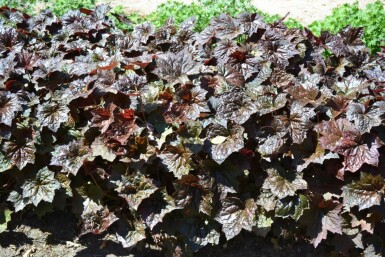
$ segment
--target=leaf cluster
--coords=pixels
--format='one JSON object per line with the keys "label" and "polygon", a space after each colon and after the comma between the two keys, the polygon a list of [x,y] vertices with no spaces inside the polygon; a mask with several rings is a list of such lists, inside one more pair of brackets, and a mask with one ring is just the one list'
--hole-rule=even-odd
{"label": "leaf cluster", "polygon": [[[171,18],[159,28],[148,22],[135,26],[130,34],[115,28],[108,16],[109,6],[101,5],[93,9],[70,11],[59,18],[47,10],[33,17],[9,8],[2,8],[0,12],[4,23],[0,25],[0,178],[2,230],[13,212],[61,209],[73,212],[80,220],[80,234],[111,234],[111,238],[129,249],[147,242],[160,247],[171,256],[177,250],[189,255],[208,245],[215,245],[233,239],[243,231],[249,231],[261,236],[279,236],[283,230],[298,238],[307,238],[315,247],[324,242],[335,245],[336,251],[346,254],[365,252],[383,254],[385,173],[384,119],[385,109],[385,52],[371,55],[361,40],[363,28],[346,27],[335,35],[325,32],[318,37],[306,29],[288,29],[280,19],[269,25],[257,13],[244,13],[234,17],[224,14],[214,18],[201,32],[194,32],[195,18],[189,18],[178,27]],[[17,28],[6,25],[10,19]]]}
{"label": "leaf cluster", "polygon": [[314,22],[308,26],[316,35],[324,31],[329,31],[335,33],[344,27],[350,25],[356,27],[365,27],[364,34],[362,38],[365,44],[371,49],[373,53],[379,51],[381,46],[385,46],[385,14],[384,1],[378,0],[372,3],[368,3],[365,8],[361,9],[359,7],[358,2],[351,4],[344,4],[334,9],[332,14],[326,17],[322,20]]}

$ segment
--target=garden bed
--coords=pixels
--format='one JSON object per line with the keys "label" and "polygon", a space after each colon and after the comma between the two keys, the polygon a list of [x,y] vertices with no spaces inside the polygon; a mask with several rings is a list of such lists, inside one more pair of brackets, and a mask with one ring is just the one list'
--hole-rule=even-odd
{"label": "garden bed", "polygon": [[[206,24],[193,17],[181,22],[171,18],[158,27],[150,23],[132,24],[122,14],[112,13],[106,4],[93,9],[81,8],[56,18],[49,10],[33,16],[5,7],[0,10],[3,21],[0,32],[0,224],[3,252],[7,254],[38,255],[76,255],[93,254],[117,256],[128,253],[140,256],[163,254],[174,257],[189,256],[237,255],[296,256],[302,253],[317,256],[336,254],[352,256],[375,256],[384,254],[385,134],[385,50],[375,43],[371,53],[362,40],[364,28],[347,26],[335,34],[323,31],[319,36],[308,29],[290,28],[279,18],[270,23],[259,13],[221,14]],[[119,30],[111,19],[111,15],[132,28]]]}

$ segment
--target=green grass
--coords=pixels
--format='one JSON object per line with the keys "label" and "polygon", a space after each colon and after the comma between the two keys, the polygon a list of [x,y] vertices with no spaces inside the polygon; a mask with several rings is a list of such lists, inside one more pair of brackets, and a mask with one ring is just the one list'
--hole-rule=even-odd
{"label": "green grass", "polygon": [[333,14],[320,21],[316,21],[309,25],[309,27],[317,36],[323,31],[328,31],[336,33],[344,27],[350,25],[356,27],[364,27],[364,31],[363,40],[368,47],[374,52],[379,51],[379,46],[385,45],[385,16],[384,1],[379,1],[379,0],[373,3],[369,3],[364,9],[360,9],[357,2],[350,4],[345,4],[333,10]]}

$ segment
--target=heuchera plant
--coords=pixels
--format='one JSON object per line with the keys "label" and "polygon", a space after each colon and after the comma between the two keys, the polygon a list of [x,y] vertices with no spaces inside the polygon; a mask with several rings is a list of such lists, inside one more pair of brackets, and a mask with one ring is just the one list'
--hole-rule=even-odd
{"label": "heuchera plant", "polygon": [[287,29],[281,20],[266,25],[258,14],[246,13],[236,17],[220,14],[200,33],[193,32],[195,18],[190,18],[177,27],[170,18],[159,30],[147,22],[137,26],[131,34],[124,34],[107,19],[108,6],[101,5],[92,10],[69,11],[59,19],[47,10],[33,17],[5,7],[1,8],[0,43],[0,167],[1,215],[9,221],[11,211],[38,210],[43,205],[72,212],[81,220],[80,234],[110,234],[125,247],[130,249],[143,242],[155,244],[171,254],[176,248],[188,255],[207,245],[215,245],[234,238],[244,229],[262,236],[277,235],[277,231],[289,231],[298,237],[305,237],[316,247],[322,242],[334,243],[336,251],[347,254],[356,247],[367,256],[381,256],[384,242],[385,143],[385,51],[371,56],[361,40],[362,29],[347,27],[335,35],[324,31],[318,38],[308,30]]}

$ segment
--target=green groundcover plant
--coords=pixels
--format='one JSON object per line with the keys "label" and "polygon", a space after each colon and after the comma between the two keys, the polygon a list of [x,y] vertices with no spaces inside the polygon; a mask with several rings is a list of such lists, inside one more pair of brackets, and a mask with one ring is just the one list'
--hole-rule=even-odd
{"label": "green groundcover plant", "polygon": [[[208,25],[211,19],[219,14],[224,13],[231,15],[237,15],[242,12],[256,12],[262,16],[267,23],[271,23],[280,18],[278,15],[269,15],[258,10],[253,6],[249,0],[240,0],[228,1],[198,0],[189,5],[178,1],[169,1],[160,5],[154,12],[145,17],[134,14],[127,15],[131,22],[127,23],[120,21],[116,22],[118,28],[132,30],[133,24],[137,24],[147,20],[152,22],[156,27],[160,27],[169,17],[173,17],[177,25],[190,17],[195,16],[197,20],[194,30],[199,32]],[[371,50],[372,53],[379,51],[381,46],[385,45],[385,15],[384,2],[379,0],[373,3],[369,3],[365,8],[360,9],[357,2],[350,4],[344,4],[334,9],[332,15],[328,16],[322,20],[314,22],[308,26],[312,32],[319,36],[322,31],[328,31],[336,33],[346,26],[350,25],[354,27],[364,27],[363,41]],[[291,28],[303,28],[301,23],[291,18],[284,20],[284,24]],[[117,6],[113,12],[124,15],[122,7]]]}
{"label": "green groundcover plant", "polygon": [[[235,16],[244,12],[256,12],[262,16],[266,22],[270,23],[280,18],[278,15],[270,15],[255,8],[252,4],[250,0],[199,0],[195,1],[190,4],[186,4],[179,1],[174,1],[170,0],[165,3],[161,4],[155,11],[146,17],[147,20],[151,21],[154,25],[158,27],[164,24],[164,23],[170,16],[174,17],[175,23],[179,24],[194,15],[197,19],[195,29],[196,31],[200,31],[207,26],[212,18],[218,16],[223,13]],[[301,27],[301,24],[293,19],[287,19],[284,23],[290,27]]]}
{"label": "green groundcover plant", "polygon": [[335,251],[347,256],[380,256],[384,254],[385,178],[385,50],[372,56],[361,40],[363,29],[347,27],[335,34],[324,32],[317,36],[307,29],[289,29],[279,19],[268,25],[258,13],[243,13],[235,17],[222,13],[200,32],[194,30],[196,19],[191,17],[178,26],[170,18],[159,29],[149,22],[134,26],[132,33],[125,33],[115,27],[108,17],[109,7],[101,4],[95,8],[70,11],[58,18],[48,10],[33,16],[5,7],[0,10],[0,231],[4,231],[14,212],[65,210],[79,218],[79,234],[101,234],[129,249],[145,244],[158,246],[170,257],[181,253],[187,257],[205,246],[221,244],[236,237],[244,230],[263,236],[279,236],[282,231],[294,238],[305,238],[316,247],[323,243],[334,245]]}
{"label": "green groundcover plant", "polygon": [[385,46],[385,14],[384,1],[376,1],[376,2],[367,4],[366,8],[360,9],[357,2],[353,4],[345,4],[333,10],[333,14],[320,21],[316,21],[309,25],[309,27],[314,33],[318,35],[323,31],[329,31],[333,33],[337,32],[342,28],[349,25],[356,27],[364,27],[364,33],[362,38],[365,44],[374,52],[379,51],[381,46]]}

